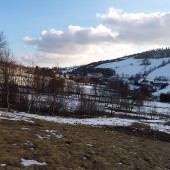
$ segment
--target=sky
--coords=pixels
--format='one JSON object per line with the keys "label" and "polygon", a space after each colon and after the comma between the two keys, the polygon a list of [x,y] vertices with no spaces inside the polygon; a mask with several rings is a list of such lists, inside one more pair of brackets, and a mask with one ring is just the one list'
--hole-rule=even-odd
{"label": "sky", "polygon": [[94,0],[90,1],[80,0],[26,0],[0,0],[0,31],[3,31],[5,35],[10,47],[18,62],[25,65],[37,65],[45,67],[50,67],[61,66],[59,67],[72,66],[86,64],[92,62],[102,60],[112,59],[156,48],[169,47],[170,41],[170,0],[127,0]]}

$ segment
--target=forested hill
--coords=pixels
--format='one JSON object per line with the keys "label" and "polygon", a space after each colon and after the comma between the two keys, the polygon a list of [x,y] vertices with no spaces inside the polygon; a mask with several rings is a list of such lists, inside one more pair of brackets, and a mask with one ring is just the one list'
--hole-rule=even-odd
{"label": "forested hill", "polygon": [[100,61],[96,62],[93,62],[89,64],[85,65],[83,65],[75,69],[73,69],[72,73],[76,74],[80,74],[80,75],[88,73],[88,72],[96,67],[97,67],[104,64],[117,62],[131,58],[132,59],[157,59],[166,58],[170,58],[170,49],[168,48],[164,49],[155,49],[139,53],[130,55],[115,59],[109,60]]}

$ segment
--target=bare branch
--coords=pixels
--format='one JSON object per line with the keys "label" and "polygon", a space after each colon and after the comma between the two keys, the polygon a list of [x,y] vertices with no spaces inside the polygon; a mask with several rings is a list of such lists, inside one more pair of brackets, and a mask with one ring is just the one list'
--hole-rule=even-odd
{"label": "bare branch", "polygon": [[7,45],[7,43],[5,39],[4,33],[2,32],[0,32],[0,50],[4,49]]}

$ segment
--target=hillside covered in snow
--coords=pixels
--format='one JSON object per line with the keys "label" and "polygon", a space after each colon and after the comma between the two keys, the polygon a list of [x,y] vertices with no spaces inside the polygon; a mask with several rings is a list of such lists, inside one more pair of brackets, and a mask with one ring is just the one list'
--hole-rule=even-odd
{"label": "hillside covered in snow", "polygon": [[[119,76],[126,77],[134,76],[138,74],[142,74],[149,78],[149,79],[154,80],[156,77],[163,76],[169,79],[170,77],[168,71],[169,69],[170,71],[170,64],[167,64],[170,62],[170,58],[164,58],[150,59],[148,60],[149,64],[144,64],[145,59],[141,59],[129,58],[121,61],[113,62],[108,63],[97,66],[99,68],[109,68],[114,69]],[[163,63],[166,63],[164,66]]]}
{"label": "hillside covered in snow", "polygon": [[[104,78],[109,77],[109,79],[118,79],[116,78],[129,82],[129,84],[133,85],[136,83],[130,83],[131,81],[136,82],[140,84],[143,81],[148,82],[154,86],[153,88],[157,91],[155,94],[160,94],[159,90],[162,90],[162,84],[167,84],[163,88],[170,84],[170,76],[169,72],[170,68],[170,48],[165,48],[167,49],[160,49],[152,50],[127,56],[124,56],[124,57],[111,60],[100,61],[81,66],[73,70],[72,73],[84,76],[88,76],[94,73],[94,78],[97,72],[101,71],[102,68],[104,71],[108,71],[113,70],[113,74],[111,77],[108,73],[108,75],[105,75],[101,72],[102,73]],[[170,92],[168,87],[162,92]],[[100,78],[102,77],[100,74]],[[106,80],[101,80],[104,81]]]}
{"label": "hillside covered in snow", "polygon": [[[170,55],[168,56],[167,57],[164,53],[157,55],[153,53],[149,56],[145,57],[145,55],[138,57],[138,55],[134,55],[130,56],[118,61],[109,62],[102,64],[98,65],[97,68],[110,68],[115,70],[117,75],[118,75],[121,77],[128,77],[126,78],[133,76],[140,75],[148,79],[153,81],[156,79],[163,77],[167,80],[170,80],[169,69],[170,71]],[[159,50],[162,51],[163,53],[163,50]]]}
{"label": "hillside covered in snow", "polygon": [[76,73],[81,75],[84,74],[84,75],[89,72],[93,68],[109,68],[115,70],[116,74],[120,76],[121,77],[129,77],[138,75],[145,76],[145,78],[147,78],[151,80],[153,80],[159,77],[164,77],[169,80],[170,78],[168,71],[170,68],[170,48],[165,48],[167,49],[160,49],[152,50],[140,53],[134,54],[120,58],[109,60],[95,62],[85,65],[76,68],[72,70],[72,73]]}

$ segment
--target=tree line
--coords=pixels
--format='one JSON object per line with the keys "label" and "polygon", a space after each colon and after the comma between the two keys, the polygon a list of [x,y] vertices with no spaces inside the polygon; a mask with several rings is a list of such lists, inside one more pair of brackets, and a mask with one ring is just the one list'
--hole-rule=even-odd
{"label": "tree line", "polygon": [[[29,113],[38,113],[52,115],[64,114],[72,112],[78,115],[82,115],[93,116],[96,114],[103,114],[106,109],[110,110],[111,114],[115,109],[119,110],[123,110],[132,111],[134,107],[140,108],[146,96],[143,92],[135,92],[130,90],[128,84],[120,80],[115,80],[111,81],[108,85],[104,86],[93,84],[90,87],[90,91],[88,91],[88,87],[79,83],[63,78],[56,77],[57,67],[54,72],[54,70],[47,68],[39,68],[37,65],[35,68],[31,67],[24,70],[24,67],[17,64],[13,55],[6,41],[3,33],[0,34],[0,107],[7,108],[9,111],[13,109],[15,110],[28,112]],[[99,69],[97,69],[93,72],[102,71]],[[105,70],[106,74],[111,70]]]}

